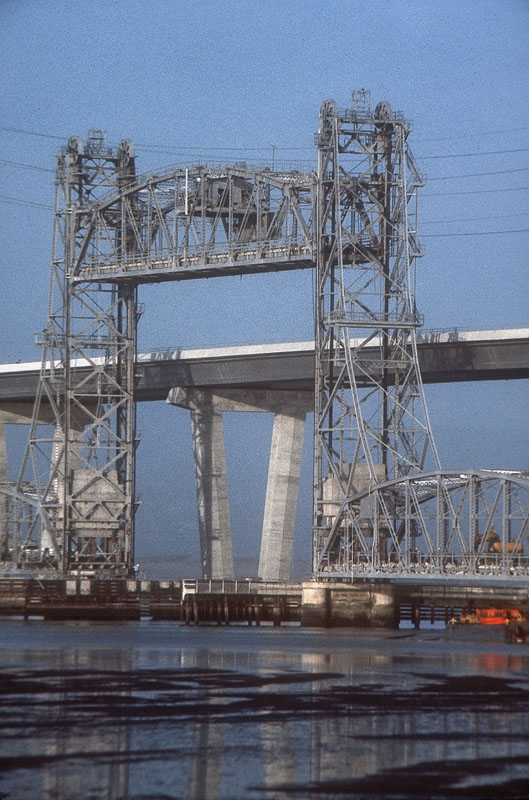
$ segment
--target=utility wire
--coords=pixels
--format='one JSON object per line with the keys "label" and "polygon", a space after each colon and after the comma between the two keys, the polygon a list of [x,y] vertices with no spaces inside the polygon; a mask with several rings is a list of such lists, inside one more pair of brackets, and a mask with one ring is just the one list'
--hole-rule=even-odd
{"label": "utility wire", "polygon": [[[266,152],[272,150],[271,146],[262,146],[258,147],[250,146],[232,147],[234,146],[218,147],[209,146],[197,148],[196,146],[178,146],[147,144],[135,144],[136,148],[150,149],[154,152],[161,150],[176,153],[181,150],[198,152],[211,151],[220,152],[224,151],[245,152]],[[520,149],[488,151],[469,153],[424,156],[418,157],[420,160],[431,159],[458,158],[521,152],[528,152],[529,148],[518,148]],[[12,132],[20,134],[53,139],[63,141],[67,141],[69,137],[55,135],[4,126],[0,126],[0,131]],[[274,149],[291,151],[300,150],[314,150],[313,146],[274,146]],[[525,130],[529,130],[529,126],[524,128],[507,129],[503,131],[496,131],[480,134],[472,134],[469,136],[481,136]],[[441,137],[434,139],[421,141],[435,141],[454,138],[459,139],[467,137]]]}
{"label": "utility wire", "polygon": [[452,140],[459,140],[469,138],[481,137],[491,135],[496,135],[514,132],[529,130],[529,127],[524,127],[509,129],[462,135],[460,136],[456,135],[414,140],[418,143]]}
{"label": "utility wire", "polygon": [[[509,174],[529,171],[529,167],[519,168],[514,169],[485,172],[457,175],[428,178],[426,182],[430,183],[434,181],[462,179],[465,178],[490,176],[502,174]],[[45,172],[54,174],[56,170],[4,159],[0,159],[0,164],[3,164],[29,170]]]}
{"label": "utility wire", "polygon": [[529,186],[526,187],[500,188],[496,189],[480,190],[447,192],[443,193],[433,193],[427,192],[421,193],[420,197],[443,196],[468,195],[473,194],[493,193],[508,192],[525,190],[529,189]]}
{"label": "utility wire", "polygon": [[523,229],[500,231],[469,232],[457,233],[433,234],[422,234],[419,238],[435,238],[440,237],[471,236],[500,235],[520,233],[529,232],[529,228],[527,229]]}
{"label": "utility wire", "polygon": [[26,205],[28,206],[53,210],[53,206],[41,203],[36,201],[26,200],[21,198],[17,198],[8,196],[0,195],[0,202],[8,204],[19,205]]}
{"label": "utility wire", "polygon": [[15,166],[20,168],[25,169],[50,173],[54,173],[55,170],[38,166],[30,165],[19,162],[12,161],[4,159],[0,159],[0,164],[3,164],[11,166]]}
{"label": "utility wire", "polygon": [[529,212],[521,212],[521,213],[505,215],[497,215],[466,218],[444,220],[424,221],[419,222],[421,226],[426,225],[441,224],[458,223],[470,221],[478,221],[496,219],[504,219],[529,215]]}
{"label": "utility wire", "polygon": [[[468,232],[458,233],[428,234],[421,234],[421,238],[429,238],[471,236],[500,235],[508,235],[518,233],[529,232],[529,229],[520,229],[501,231]],[[7,196],[0,195],[0,203],[5,203],[20,206],[20,205],[29,207],[42,208],[49,210],[53,210],[52,206],[40,203]],[[420,223],[423,224],[439,224],[451,222],[461,222],[484,219],[507,218],[519,216],[523,216],[525,214],[516,214],[514,215],[505,215],[493,217],[488,217],[468,218],[457,220],[444,220]]]}
{"label": "utility wire", "polygon": [[428,183],[435,181],[444,180],[450,180],[464,178],[474,177],[478,177],[511,173],[516,173],[520,172],[529,171],[529,167],[525,167],[527,168],[522,168],[476,173],[448,176],[439,177],[427,178]]}
{"label": "utility wire", "polygon": [[[249,152],[270,152],[272,148],[268,147],[244,147],[240,148],[228,147],[199,147],[183,146],[172,148],[165,146],[154,146],[160,149],[155,149],[151,146],[137,144],[136,147],[146,152],[151,152],[159,154],[165,153],[169,155],[186,155],[180,152],[185,150],[188,155],[193,155],[199,158],[203,152],[224,152],[233,151],[241,153],[241,158],[244,158],[244,153]],[[511,149],[458,154],[416,156],[417,161],[436,159],[465,158],[503,154],[508,154],[524,152],[529,152],[529,148],[519,148],[515,149]],[[277,146],[275,150],[285,151],[302,150],[314,152],[314,147],[285,147]]]}
{"label": "utility wire", "polygon": [[418,160],[444,159],[449,158],[462,158],[501,154],[525,152],[529,152],[529,148],[519,148],[517,149],[513,149],[490,151],[484,151],[472,153],[455,154],[420,156],[416,156]]}
{"label": "utility wire", "polygon": [[[420,223],[421,227],[425,225],[451,224],[456,223],[462,223],[470,221],[486,221],[494,219],[505,219],[516,218],[522,216],[528,216],[529,212],[522,212],[508,215],[492,215],[466,218],[448,219],[444,220],[422,221]],[[20,205],[21,204],[53,210],[53,206],[35,201],[25,200],[21,198],[17,198],[0,195],[0,202],[10,204]]]}
{"label": "utility wire", "polygon": [[40,137],[47,138],[64,141],[67,141],[69,137],[53,135],[37,132],[30,131],[9,127],[0,126],[0,130],[8,132],[12,132],[20,134]]}

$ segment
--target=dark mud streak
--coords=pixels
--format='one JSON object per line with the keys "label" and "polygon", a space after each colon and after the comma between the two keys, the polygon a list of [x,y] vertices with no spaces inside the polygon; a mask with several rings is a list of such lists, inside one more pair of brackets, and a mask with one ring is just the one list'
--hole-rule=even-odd
{"label": "dark mud streak", "polygon": [[[432,676],[419,673],[414,675],[422,684],[407,690],[388,691],[380,684],[362,684],[355,686],[325,685],[318,689],[313,688],[313,684],[344,678],[336,673],[284,673],[265,676],[258,676],[214,670],[189,671],[177,670],[154,671],[138,670],[125,673],[70,671],[64,672],[40,670],[15,675],[0,674],[0,703],[4,709],[12,709],[22,715],[25,708],[33,712],[56,708],[59,694],[61,710],[96,715],[106,714],[122,717],[151,714],[157,716],[166,713],[171,717],[190,706],[198,718],[204,711],[218,715],[227,711],[308,709],[312,712],[335,714],[345,707],[349,710],[393,711],[406,710],[438,710],[441,697],[444,711],[450,708],[480,710],[515,704],[517,711],[529,710],[529,689],[513,684],[513,680],[487,676]],[[290,687],[290,692],[274,692],[273,687]],[[303,690],[303,684],[311,684],[310,691]],[[198,697],[207,702],[197,703]]]}
{"label": "dark mud streak", "polygon": [[209,723],[254,721],[265,715],[268,720],[298,719],[302,716],[326,718],[361,715],[466,711],[483,714],[493,711],[529,712],[529,689],[512,684],[517,681],[488,676],[434,676],[418,673],[414,676],[419,685],[409,689],[389,691],[380,685],[364,684],[353,686],[333,685],[332,680],[344,678],[336,673],[282,673],[260,676],[205,669],[201,670],[133,670],[129,672],[34,670],[18,674],[0,674],[0,705],[3,721],[0,739],[13,733],[28,736],[40,731],[64,731],[79,726],[122,725],[181,720],[189,721],[207,719]]}
{"label": "dark mud streak", "polygon": [[[292,783],[247,787],[253,791],[259,791],[265,797],[277,792],[294,797],[331,797],[335,800],[362,798],[406,800],[417,797],[433,800],[510,800],[528,800],[528,779],[501,779],[501,774],[514,768],[529,768],[529,756],[425,762],[401,769],[386,770],[360,778],[312,782],[305,784]],[[458,786],[470,778],[476,779],[472,786]]]}

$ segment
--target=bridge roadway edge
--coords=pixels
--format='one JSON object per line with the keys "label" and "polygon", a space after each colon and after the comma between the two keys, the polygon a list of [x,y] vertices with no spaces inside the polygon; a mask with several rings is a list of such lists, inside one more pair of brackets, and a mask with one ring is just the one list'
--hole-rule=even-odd
{"label": "bridge roadway edge", "polygon": [[[210,389],[229,388],[259,388],[314,391],[314,347],[311,341],[270,345],[250,345],[201,349],[172,349],[139,355],[136,364],[137,382],[135,391],[137,402],[164,401],[170,389],[176,386]],[[425,384],[436,383],[496,380],[529,379],[529,328],[498,331],[426,333],[419,339],[418,348],[422,379]],[[0,364],[0,404],[7,409],[15,408],[10,404],[31,404],[35,396],[40,372],[40,363]]]}

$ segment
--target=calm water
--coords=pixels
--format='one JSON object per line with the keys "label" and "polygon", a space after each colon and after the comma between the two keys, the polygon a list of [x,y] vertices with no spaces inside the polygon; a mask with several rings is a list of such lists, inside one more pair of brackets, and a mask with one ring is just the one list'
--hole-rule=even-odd
{"label": "calm water", "polygon": [[179,798],[197,800],[315,800],[335,798],[527,798],[529,794],[529,646],[504,643],[495,631],[414,630],[353,632],[261,627],[187,628],[175,623],[59,623],[13,620],[0,620],[1,710],[0,798],[38,800]]}

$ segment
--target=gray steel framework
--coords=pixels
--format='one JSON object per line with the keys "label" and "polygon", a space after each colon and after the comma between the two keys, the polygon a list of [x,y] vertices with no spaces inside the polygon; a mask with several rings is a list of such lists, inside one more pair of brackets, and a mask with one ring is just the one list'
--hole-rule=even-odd
{"label": "gray steel framework", "polygon": [[33,558],[62,574],[129,574],[133,564],[135,497],[135,362],[138,284],[316,267],[316,377],[313,560],[315,576],[381,575],[419,571],[426,576],[445,574],[529,574],[523,551],[528,535],[527,475],[470,471],[455,475],[442,472],[430,429],[417,357],[416,329],[423,323],[414,303],[414,263],[420,253],[416,225],[416,194],[422,180],[406,143],[411,125],[382,102],[371,112],[368,93],[357,92],[349,110],[338,110],[332,100],[323,102],[317,138],[318,174],[258,170],[239,164],[229,167],[197,166],[136,178],[132,144],[124,139],[115,151],[107,147],[102,132],[90,132],[86,145],[74,136],[58,158],[53,252],[48,324],[40,337],[43,359],[29,442],[17,485],[0,487],[5,515],[10,517],[3,558],[19,561]]}
{"label": "gray steel framework", "polygon": [[[421,253],[417,235],[417,189],[423,184],[407,143],[411,124],[382,101],[371,111],[369,93],[353,91],[351,107],[340,111],[332,100],[322,103],[317,139],[318,153],[318,209],[315,235],[317,247],[313,568],[318,577],[380,576],[417,570],[426,576],[452,571],[458,575],[481,574],[489,566],[502,574],[511,574],[514,567],[527,574],[523,551],[528,532],[528,475],[475,472],[456,475],[442,472],[429,421],[419,367],[416,330],[423,324],[415,303],[415,260]],[[375,360],[368,351],[375,346],[379,354]]]}
{"label": "gray steel framework", "polygon": [[[429,457],[433,468],[440,467],[428,420],[419,369],[415,331],[422,323],[413,295],[415,258],[420,255],[413,212],[421,179],[406,142],[411,126],[402,116],[393,113],[387,103],[381,103],[371,112],[368,92],[353,93],[351,109],[338,110],[332,100],[322,103],[318,135],[318,180],[316,354],[314,571],[318,572],[341,557],[340,533],[334,524],[335,505],[369,487],[423,470]],[[384,519],[392,517],[392,498],[381,494],[379,513]],[[360,512],[368,527],[372,511],[364,507]],[[377,347],[378,359],[365,355],[369,345]]]}
{"label": "gray steel framework", "polygon": [[[40,502],[38,516],[18,534],[25,552],[38,540],[45,562],[63,574],[89,570],[105,571],[114,574],[126,574],[132,565],[135,503],[134,478],[135,425],[134,370],[138,308],[134,283],[102,286],[78,280],[88,230],[101,195],[111,189],[115,195],[135,181],[135,163],[130,141],[123,140],[116,152],[107,147],[101,131],[91,131],[85,146],[78,137],[72,137],[57,160],[54,228],[50,294],[47,326],[36,339],[43,348],[42,366],[28,443],[17,487],[18,497],[28,477]],[[114,206],[102,216],[119,253],[132,253],[135,245],[132,221]],[[40,412],[44,399],[51,409],[52,424],[45,424]]]}
{"label": "gray steel framework", "polygon": [[[320,567],[320,577],[393,576],[405,577],[421,573],[424,579],[446,577],[463,580],[471,575],[489,580],[506,576],[527,577],[529,573],[529,555],[526,550],[529,534],[529,473],[495,472],[491,470],[472,470],[463,472],[453,471],[423,472],[392,481],[382,482],[346,498],[334,517],[332,535],[339,539],[341,546],[334,551],[334,558],[325,559]],[[367,518],[358,511],[366,504],[371,512]],[[391,516],[383,510],[391,503]]]}
{"label": "gray steel framework", "polygon": [[[314,176],[296,172],[279,173],[268,170],[258,171],[240,164],[233,166],[199,166],[191,168],[171,170],[142,178],[119,193],[111,193],[98,204],[86,229],[76,280],[100,280],[118,283],[133,279],[137,284],[312,267],[313,263],[312,217],[315,194]],[[108,214],[117,212],[130,231],[133,248],[123,249],[116,240],[113,229],[108,223]]]}
{"label": "gray steel framework", "polygon": [[189,168],[136,179],[132,144],[125,139],[115,152],[106,145],[102,132],[90,133],[86,145],[74,136],[58,158],[49,315],[47,326],[38,339],[44,350],[28,445],[17,486],[0,488],[10,527],[4,539],[7,560],[36,562],[64,574],[131,574],[133,564],[135,497],[135,389],[136,325],[140,311],[135,294],[140,283],[303,268],[313,264],[312,229],[315,177],[295,173],[256,172],[243,166]]}

